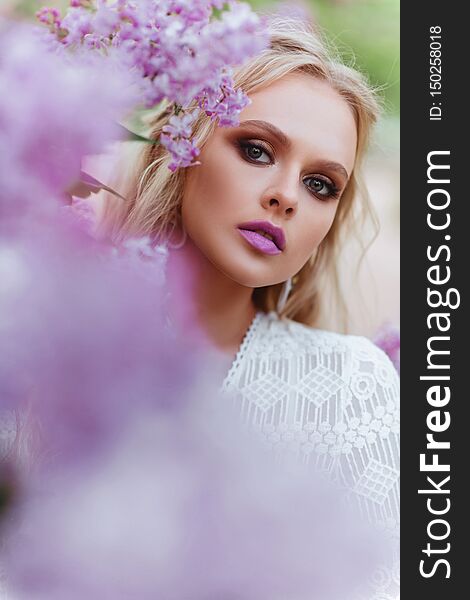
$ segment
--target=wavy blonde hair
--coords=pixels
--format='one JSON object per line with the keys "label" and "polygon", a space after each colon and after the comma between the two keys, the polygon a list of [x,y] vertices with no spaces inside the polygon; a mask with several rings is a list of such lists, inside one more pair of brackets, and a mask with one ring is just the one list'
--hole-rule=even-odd
{"label": "wavy blonde hair", "polygon": [[[362,160],[369,141],[370,133],[379,113],[379,105],[376,94],[363,75],[356,70],[343,64],[329,48],[319,31],[299,20],[277,17],[269,21],[270,46],[233,73],[235,84],[248,95],[289,74],[304,73],[326,82],[342,96],[352,110],[357,128],[357,145],[355,166],[340,201],[332,226],[314,254],[293,278],[295,285],[279,316],[318,327],[327,310],[333,305],[338,327],[347,330],[347,310],[339,282],[338,259],[343,239],[353,231],[361,241],[361,226],[368,217],[377,225],[360,172]],[[139,152],[126,153],[118,179],[115,183],[116,188],[127,200],[126,204],[112,196],[106,196],[102,221],[114,240],[136,235],[152,235],[164,240],[181,227],[181,204],[185,182],[186,170],[169,171],[170,155],[161,145],[140,145],[130,141]],[[283,287],[283,283],[254,289],[253,300],[259,310],[267,312],[276,309],[278,299]],[[193,135],[199,147],[203,147],[217,125],[202,111],[193,126]],[[147,135],[152,139],[157,139],[171,116],[170,107],[162,105],[148,120],[149,128]],[[363,254],[366,248],[362,242]]]}

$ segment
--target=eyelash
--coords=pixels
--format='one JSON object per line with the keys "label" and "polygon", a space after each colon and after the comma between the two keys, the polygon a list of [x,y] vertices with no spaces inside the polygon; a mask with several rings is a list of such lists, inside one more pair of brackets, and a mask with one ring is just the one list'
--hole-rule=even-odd
{"label": "eyelash", "polygon": [[[245,140],[239,140],[237,144],[243,158],[253,164],[259,164],[266,165],[272,163],[273,159],[271,152],[262,142],[253,142]],[[306,186],[309,192],[316,197],[324,201],[331,199],[337,199],[340,194],[339,188],[330,180],[318,175],[306,177],[303,181],[314,180],[321,182],[328,189],[326,194],[316,192],[311,188],[308,185]],[[270,162],[263,162],[249,157],[248,150],[253,149],[253,147],[260,150],[269,156]]]}

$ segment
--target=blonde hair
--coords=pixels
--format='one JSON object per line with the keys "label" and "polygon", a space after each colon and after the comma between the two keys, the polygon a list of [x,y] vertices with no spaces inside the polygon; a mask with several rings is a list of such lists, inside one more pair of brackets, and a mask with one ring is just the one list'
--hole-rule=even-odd
{"label": "blonde hair", "polygon": [[[340,201],[332,226],[314,254],[293,278],[295,285],[279,316],[318,327],[326,308],[334,306],[341,330],[346,330],[347,316],[346,305],[342,296],[338,273],[338,259],[342,240],[351,232],[358,233],[367,216],[373,216],[367,192],[362,182],[360,168],[369,140],[371,129],[379,114],[379,106],[375,92],[362,74],[342,63],[328,47],[319,32],[300,20],[279,17],[269,20],[270,46],[234,73],[235,85],[249,94],[289,74],[304,73],[326,82],[341,95],[352,109],[357,127],[357,145],[355,166]],[[103,215],[105,224],[114,239],[134,235],[150,235],[165,239],[182,226],[180,211],[187,169],[179,169],[175,172],[169,171],[170,155],[161,145],[140,147],[137,159],[126,157],[126,164],[131,168],[121,170],[120,182],[116,182],[116,189],[127,198],[126,204],[112,196],[107,197]],[[253,300],[258,309],[266,312],[275,310],[283,283],[254,289]],[[203,146],[217,126],[201,111],[193,127],[193,135],[199,147]],[[160,106],[150,120],[149,137],[156,140],[172,114],[168,106]]]}

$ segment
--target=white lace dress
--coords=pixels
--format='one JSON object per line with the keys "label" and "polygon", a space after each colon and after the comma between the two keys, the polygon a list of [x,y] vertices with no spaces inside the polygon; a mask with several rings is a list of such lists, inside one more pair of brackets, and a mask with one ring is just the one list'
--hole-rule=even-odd
{"label": "white lace dress", "polygon": [[326,471],[330,477],[346,489],[370,521],[388,529],[394,540],[396,556],[392,564],[383,566],[374,576],[372,597],[381,600],[397,598],[399,591],[398,543],[399,521],[399,382],[397,372],[386,354],[366,338],[333,333],[311,328],[290,320],[282,320],[274,313],[258,313],[247,332],[239,351],[223,383],[223,388],[237,403],[244,422],[254,424],[277,453],[294,453],[300,461]]}

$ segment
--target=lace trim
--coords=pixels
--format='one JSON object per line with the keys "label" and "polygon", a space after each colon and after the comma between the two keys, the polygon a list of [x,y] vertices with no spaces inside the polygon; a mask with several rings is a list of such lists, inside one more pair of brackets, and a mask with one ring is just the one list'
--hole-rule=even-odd
{"label": "lace trim", "polygon": [[253,339],[259,323],[264,313],[257,312],[254,317],[245,334],[238,351],[226,376],[221,386],[221,390],[227,390],[232,380],[234,375],[238,368],[250,344]]}

